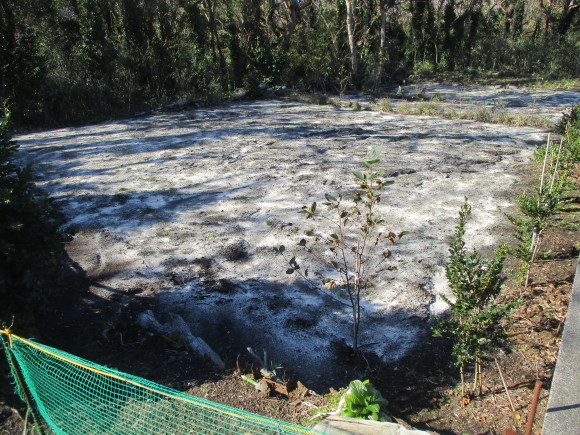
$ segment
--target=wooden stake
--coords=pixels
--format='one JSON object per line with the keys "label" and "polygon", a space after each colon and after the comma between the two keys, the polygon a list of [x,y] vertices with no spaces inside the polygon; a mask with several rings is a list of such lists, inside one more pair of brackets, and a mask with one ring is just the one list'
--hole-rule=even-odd
{"label": "wooden stake", "polygon": [[513,412],[517,412],[511,398],[507,385],[504,378],[499,364],[496,357],[494,359],[501,379],[508,398],[510,404]]}
{"label": "wooden stake", "polygon": [[465,388],[464,371],[464,367],[463,364],[460,368],[461,384],[461,388],[462,398],[465,394]]}

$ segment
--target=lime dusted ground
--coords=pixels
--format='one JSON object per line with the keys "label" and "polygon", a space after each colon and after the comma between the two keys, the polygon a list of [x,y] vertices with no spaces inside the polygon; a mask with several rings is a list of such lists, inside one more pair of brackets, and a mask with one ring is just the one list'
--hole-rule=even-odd
{"label": "lime dusted ground", "polygon": [[[176,113],[165,113],[83,127],[37,132],[16,137],[20,145],[19,158],[36,165],[40,186],[56,197],[77,232],[67,251],[92,280],[91,292],[103,298],[117,300],[121,311],[137,293],[159,317],[175,312],[185,318],[193,333],[202,337],[219,353],[249,347],[269,350],[269,357],[277,364],[283,364],[309,383],[323,376],[332,377],[325,364],[333,355],[333,340],[351,337],[349,307],[311,288],[294,275],[285,274],[287,259],[275,255],[272,247],[284,244],[288,253],[300,252],[296,244],[313,225],[297,212],[302,205],[324,200],[324,193],[347,192],[355,187],[352,173],[370,149],[383,144],[382,167],[393,184],[383,190],[380,212],[386,219],[386,230],[410,232],[392,250],[393,254],[375,279],[375,286],[365,298],[361,342],[386,360],[396,360],[427,334],[424,318],[445,308],[438,294],[448,292],[443,267],[458,210],[466,195],[473,207],[474,218],[469,225],[467,241],[479,250],[491,248],[510,232],[503,212],[513,204],[521,168],[528,163],[536,145],[546,142],[546,130],[429,117],[413,116],[266,100]],[[327,266],[303,260],[314,280]],[[345,299],[339,290],[334,297]]]}

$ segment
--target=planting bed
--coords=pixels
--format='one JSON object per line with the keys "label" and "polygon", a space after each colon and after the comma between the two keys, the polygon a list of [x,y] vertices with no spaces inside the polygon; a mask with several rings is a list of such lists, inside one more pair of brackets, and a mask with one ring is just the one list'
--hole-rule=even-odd
{"label": "planting bed", "polygon": [[[324,193],[351,192],[356,183],[351,173],[372,147],[384,145],[382,168],[394,184],[385,189],[379,211],[385,218],[387,230],[410,232],[392,250],[394,255],[375,280],[375,288],[365,298],[361,342],[387,361],[395,361],[416,343],[424,331],[426,316],[443,308],[438,294],[446,291],[443,266],[459,207],[466,195],[475,208],[467,239],[481,250],[495,246],[506,222],[502,213],[513,203],[513,186],[519,166],[528,162],[535,147],[545,141],[545,132],[527,128],[519,129],[470,122],[352,111],[325,106],[306,106],[276,101],[263,101],[179,113],[163,114],[72,129],[55,130],[17,137],[23,159],[35,163],[40,185],[61,204],[77,234],[67,249],[71,257],[97,285],[91,290],[104,299],[117,298],[120,310],[136,294],[149,298],[155,313],[181,313],[193,330],[220,353],[222,345],[269,349],[272,360],[294,368],[308,383],[330,376],[315,369],[331,358],[334,339],[350,338],[349,307],[307,286],[294,275],[285,275],[286,261],[272,251],[280,243],[299,254],[297,243],[314,224],[297,213],[302,204],[324,200]],[[314,276],[325,264],[309,264]]]}

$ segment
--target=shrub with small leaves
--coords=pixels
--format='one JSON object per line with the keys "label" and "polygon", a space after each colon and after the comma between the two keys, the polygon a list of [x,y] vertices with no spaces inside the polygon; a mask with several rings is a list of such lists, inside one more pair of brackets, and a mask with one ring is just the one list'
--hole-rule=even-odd
{"label": "shrub with small leaves", "polygon": [[517,305],[518,301],[499,303],[497,299],[505,279],[502,275],[503,267],[507,252],[507,245],[499,245],[492,259],[484,259],[475,249],[469,254],[464,241],[466,220],[472,212],[466,198],[459,214],[459,222],[456,228],[455,237],[450,246],[450,257],[446,265],[446,275],[454,297],[454,301],[442,295],[443,300],[450,306],[450,316],[437,318],[437,324],[432,329],[435,337],[445,337],[452,341],[452,354],[455,359],[454,364],[460,369],[462,394],[465,394],[464,375],[465,367],[474,363],[474,391],[477,385],[481,389],[482,358],[497,349],[506,337],[507,319],[512,308]]}
{"label": "shrub with small leaves", "polygon": [[560,166],[564,142],[562,140],[559,145],[553,144],[548,137],[548,141],[543,150],[543,165],[538,187],[531,193],[523,193],[517,197],[517,205],[521,216],[506,215],[515,227],[514,238],[519,242],[516,246],[511,248],[511,253],[522,261],[522,266],[520,267],[521,277],[524,287],[528,286],[530,275],[530,268],[537,258],[541,244],[543,234],[547,228],[550,220],[553,216],[560,212],[566,201],[564,195],[570,188],[568,172]]}

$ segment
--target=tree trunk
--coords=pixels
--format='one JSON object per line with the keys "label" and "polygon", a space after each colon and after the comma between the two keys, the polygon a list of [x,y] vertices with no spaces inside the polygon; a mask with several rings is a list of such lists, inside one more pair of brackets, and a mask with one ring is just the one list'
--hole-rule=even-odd
{"label": "tree trunk", "polygon": [[351,58],[351,62],[353,78],[357,76],[358,70],[358,63],[357,50],[354,35],[354,2],[357,0],[346,0],[347,16],[347,29]]}
{"label": "tree trunk", "polygon": [[387,53],[385,45],[386,45],[386,8],[384,2],[385,1],[381,1],[379,6],[380,8],[380,18],[381,22],[380,41],[380,48],[379,71],[378,79],[379,83],[381,83],[384,71],[384,67],[386,59],[386,55]]}

